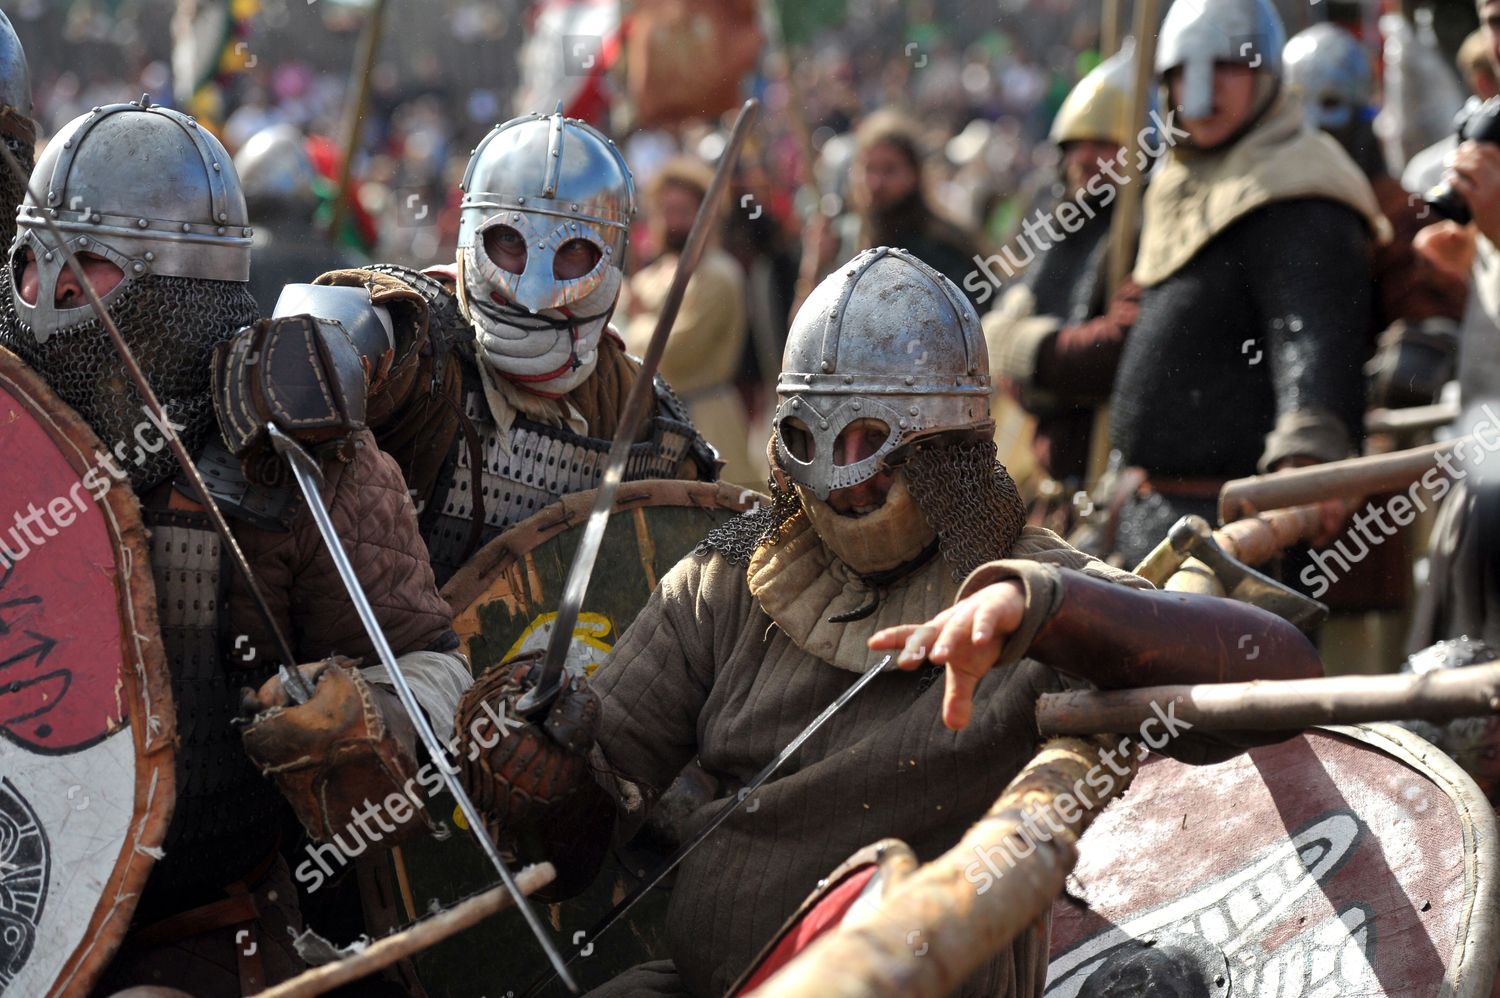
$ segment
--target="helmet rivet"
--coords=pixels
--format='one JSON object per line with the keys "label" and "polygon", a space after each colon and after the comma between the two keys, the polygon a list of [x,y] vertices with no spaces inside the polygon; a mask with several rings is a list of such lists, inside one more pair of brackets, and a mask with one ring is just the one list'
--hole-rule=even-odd
{"label": "helmet rivet", "polygon": [[249,227],[245,227],[243,230],[243,236],[248,237],[253,236],[253,228]]}
{"label": "helmet rivet", "polygon": [[853,379],[851,375],[845,375],[843,380],[844,384],[852,384]]}
{"label": "helmet rivet", "polygon": [[181,230],[186,233],[191,231],[191,225],[188,223],[182,223]]}
{"label": "helmet rivet", "polygon": [[99,213],[95,213],[90,216],[90,221],[93,223],[99,223],[102,221],[102,217]]}
{"label": "helmet rivet", "polygon": [[571,204],[571,210],[575,211],[579,210],[579,206],[576,202]]}
{"label": "helmet rivet", "polygon": [[89,245],[89,240],[86,238],[81,238],[77,241],[79,246],[85,248]]}
{"label": "helmet rivet", "polygon": [[138,273],[142,273],[145,269],[145,265],[141,262],[138,261],[133,264],[133,268],[134,272]]}
{"label": "helmet rivet", "polygon": [[800,399],[793,399],[791,404],[792,408],[796,409],[800,408],[801,403]]}
{"label": "helmet rivet", "polygon": [[518,205],[525,203],[525,196],[519,196],[515,199]]}
{"label": "helmet rivet", "polygon": [[138,218],[137,223],[138,227],[144,229],[149,227],[149,220],[146,218]]}
{"label": "helmet rivet", "polygon": [[50,252],[45,253],[43,259],[50,262],[54,259],[54,253]]}
{"label": "helmet rivet", "polygon": [[862,408],[862,403],[857,400],[852,403],[852,409],[855,411],[860,411]]}
{"label": "helmet rivet", "polygon": [[832,366],[831,362],[826,360],[821,363],[821,369],[825,372],[831,371]]}
{"label": "helmet rivet", "polygon": [[906,376],[904,380],[905,384],[909,386],[914,385],[914,376]]}
{"label": "helmet rivet", "polygon": [[217,217],[218,221],[223,222],[227,222],[228,217],[227,212],[220,212]]}
{"label": "helmet rivet", "polygon": [[819,429],[828,429],[829,425],[826,420],[819,420]]}
{"label": "helmet rivet", "polygon": [[217,234],[222,236],[226,234],[227,230],[226,226],[219,226],[216,230]]}
{"label": "helmet rivet", "polygon": [[908,410],[910,415],[917,416],[919,413],[918,407],[912,406]]}
{"label": "helmet rivet", "polygon": [[72,146],[72,139],[64,141],[63,146],[64,149],[70,149]]}
{"label": "helmet rivet", "polygon": [[898,428],[905,429],[907,425],[907,421],[903,418],[898,420]]}
{"label": "helmet rivet", "polygon": [[212,169],[217,172],[221,171],[221,165],[217,162],[212,162]]}
{"label": "helmet rivet", "polygon": [[143,255],[145,260],[149,262],[154,261],[155,257],[154,252],[150,251],[146,251]]}

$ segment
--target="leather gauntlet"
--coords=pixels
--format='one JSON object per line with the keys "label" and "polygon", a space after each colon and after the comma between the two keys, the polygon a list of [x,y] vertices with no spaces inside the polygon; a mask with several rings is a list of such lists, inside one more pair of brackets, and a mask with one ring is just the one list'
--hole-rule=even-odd
{"label": "leather gauntlet", "polygon": [[[367,683],[351,659],[336,656],[319,664],[323,670],[315,674],[314,696],[305,704],[274,708],[260,714],[242,731],[246,752],[263,773],[273,778],[313,840],[326,843],[335,835],[360,834],[363,841],[376,840],[388,846],[409,837],[420,828],[433,828],[422,799],[414,794],[418,766],[412,750],[416,735],[397,702],[394,710],[381,711],[380,700],[395,700]],[[346,832],[353,824],[364,830],[360,833]]]}
{"label": "leather gauntlet", "polygon": [[488,832],[502,848],[526,860],[548,860],[557,867],[558,878],[546,893],[556,899],[575,893],[590,884],[608,846],[613,825],[614,804],[594,777],[588,754],[599,726],[601,701],[581,675],[568,678],[541,724],[520,721],[515,705],[536,680],[542,654],[536,653],[503,663],[483,674],[461,698],[456,719],[459,740],[460,779],[476,804],[486,815]]}

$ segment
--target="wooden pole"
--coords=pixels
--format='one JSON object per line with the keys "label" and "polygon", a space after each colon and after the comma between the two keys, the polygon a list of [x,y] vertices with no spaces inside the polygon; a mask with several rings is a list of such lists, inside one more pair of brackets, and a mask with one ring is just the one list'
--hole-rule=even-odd
{"label": "wooden pole", "polygon": [[[336,962],[313,968],[283,983],[258,993],[259,998],[311,998],[373,973],[427,948],[511,906],[513,902],[503,886],[497,886],[449,909],[419,921],[407,928],[375,942],[362,951]],[[517,885],[527,896],[555,880],[555,869],[549,862],[526,867],[516,875]]]}
{"label": "wooden pole", "polygon": [[[1109,234],[1106,277],[1106,302],[1110,302],[1133,268],[1142,199],[1142,177],[1138,146],[1126,148],[1126,182],[1120,187]],[[1159,22],[1160,0],[1136,0],[1132,27],[1135,49],[1135,70],[1130,105],[1130,119],[1125,130],[1127,135],[1137,134],[1146,121],[1154,79],[1154,61]],[[1110,449],[1109,429],[1110,411],[1108,404],[1102,404],[1095,409],[1085,476],[1085,488],[1092,490],[1103,476],[1108,465]]]}
{"label": "wooden pole", "polygon": [[347,106],[341,129],[342,158],[337,185],[337,195],[329,218],[329,238],[336,241],[339,237],[345,220],[349,213],[354,195],[353,184],[353,162],[360,144],[365,114],[368,106],[372,73],[382,40],[384,16],[387,0],[373,0],[361,35],[360,46],[352,81],[352,97]]}
{"label": "wooden pole", "polygon": [[1335,498],[1358,499],[1368,495],[1407,487],[1421,479],[1429,469],[1443,470],[1438,458],[1451,453],[1461,460],[1483,446],[1474,435],[1440,443],[1378,455],[1354,458],[1230,481],[1223,486],[1220,495],[1220,519],[1224,522],[1252,515],[1259,511],[1277,509]]}
{"label": "wooden pole", "polygon": [[[1105,805],[1126,788],[1134,774],[1135,751],[1119,751],[1120,739],[1104,736],[1052,740],[1015,778],[985,816],[970,828],[958,845],[897,884],[878,906],[849,920],[815,942],[754,993],[759,996],[933,996],[950,995],[963,981],[1049,910],[1077,859],[1077,840]],[[1100,755],[1107,750],[1126,756],[1107,769]]]}
{"label": "wooden pole", "polygon": [[1120,30],[1123,0],[1104,0],[1101,24],[1101,34],[1099,52],[1101,59],[1107,59],[1118,51],[1121,43]]}
{"label": "wooden pole", "polygon": [[1193,730],[1294,732],[1316,725],[1419,719],[1435,722],[1500,713],[1500,661],[1465,668],[1440,670],[1418,675],[1343,676],[1296,680],[1166,686],[1099,692],[1043,694],[1036,709],[1040,732],[1048,736],[1092,732],[1138,733],[1146,721],[1165,712]]}

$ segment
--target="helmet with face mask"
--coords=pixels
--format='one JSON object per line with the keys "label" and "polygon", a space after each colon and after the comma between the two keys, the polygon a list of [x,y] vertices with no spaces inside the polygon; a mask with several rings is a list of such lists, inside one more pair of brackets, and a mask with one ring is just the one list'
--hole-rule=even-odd
{"label": "helmet with face mask", "polygon": [[[507,378],[539,394],[560,395],[573,389],[591,374],[597,361],[597,349],[621,288],[629,225],[637,207],[631,173],[615,144],[586,123],[557,114],[519,117],[496,127],[478,144],[463,179],[457,258],[459,301],[477,336],[480,360]],[[503,268],[486,251],[486,236],[500,228],[511,229],[525,249],[525,267],[518,273]],[[557,254],[576,241],[589,244],[598,260],[586,274],[564,279],[554,275]]]}
{"label": "helmet with face mask", "polygon": [[[966,571],[987,559],[1004,556],[1018,533],[1025,514],[1013,482],[995,460],[990,403],[989,359],[978,317],[965,295],[949,280],[905,250],[882,247],[865,251],[818,284],[799,311],[790,329],[777,389],[780,400],[774,419],[774,457],[780,472],[795,485],[799,503],[828,547],[856,572],[868,575],[892,571],[917,560],[940,539],[942,551],[957,571]],[[828,502],[834,491],[852,488],[885,473],[893,476],[883,502],[875,509],[838,512]],[[850,451],[846,430],[863,444]]]}
{"label": "helmet with face mask", "polygon": [[[1214,70],[1216,63],[1242,64],[1258,70],[1256,104],[1249,120],[1253,122],[1273,101],[1282,75],[1282,53],[1287,39],[1282,20],[1270,0],[1175,0],[1163,21],[1158,40],[1155,63],[1155,71],[1163,80],[1174,69],[1182,70],[1181,115],[1193,120],[1213,115]],[[1164,94],[1163,106],[1172,106]]]}
{"label": "helmet with face mask", "polygon": [[[139,489],[163,480],[175,467],[168,448],[147,454],[135,446],[146,418],[143,406],[96,315],[82,294],[66,307],[56,305],[56,291],[66,263],[41,215],[50,216],[76,255],[109,261],[124,276],[100,297],[189,448],[205,442],[213,428],[208,361],[214,345],[257,317],[248,288],[251,236],[244,199],[229,156],[217,139],[186,115],[142,101],[98,107],[67,124],[50,141],[37,162],[32,185],[45,200],[38,205],[28,195],[19,214],[4,296],[6,319],[0,338],[43,376],[113,450]],[[35,267],[35,299],[29,303],[20,292],[28,263]]]}
{"label": "helmet with face mask", "polygon": [[1286,84],[1303,100],[1308,123],[1331,132],[1348,128],[1372,103],[1374,86],[1372,64],[1363,46],[1350,32],[1334,24],[1321,23],[1300,32],[1289,40],[1283,53]]}

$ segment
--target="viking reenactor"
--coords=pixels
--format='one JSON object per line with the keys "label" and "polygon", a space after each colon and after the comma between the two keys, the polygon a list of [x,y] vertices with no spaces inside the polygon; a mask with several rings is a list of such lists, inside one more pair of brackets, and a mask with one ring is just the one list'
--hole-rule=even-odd
{"label": "viking reenactor", "polygon": [[1037,421],[1032,448],[1040,468],[1071,495],[1084,485],[1096,406],[1107,399],[1118,354],[1114,349],[1098,358],[1097,340],[1118,338],[1134,322],[1138,290],[1128,279],[1112,300],[1108,286],[1108,252],[1124,157],[1138,155],[1136,130],[1129,127],[1135,47],[1132,43],[1088,73],[1067,96],[1054,119],[1049,136],[1061,154],[1062,196],[1050,212],[1070,228],[1065,239],[1040,246],[1005,247],[1017,259],[999,258],[1008,267],[1034,254],[1021,279],[983,320],[995,372]]}
{"label": "viking reenactor", "polygon": [[1432,403],[1455,370],[1459,327],[1468,297],[1463,281],[1437,267],[1413,250],[1413,240],[1419,231],[1439,218],[1389,174],[1373,125],[1374,74],[1362,44],[1343,27],[1323,22],[1290,38],[1283,53],[1287,86],[1304,104],[1306,121],[1335,138],[1366,175],[1393,238],[1376,246],[1372,264],[1376,298],[1371,332],[1379,337],[1379,352],[1372,363],[1371,406],[1397,406]]}
{"label": "viking reenactor", "polygon": [[[32,117],[32,99],[28,66],[23,48],[8,18],[0,11],[0,138],[25,169],[30,170],[35,159],[35,127]],[[25,195],[21,182],[7,171],[0,178],[0,237],[7,248],[15,237],[15,214]]]}
{"label": "viking reenactor", "polygon": [[[772,504],[715,528],[697,551],[677,564],[592,679],[572,678],[544,720],[513,732],[465,765],[464,780],[494,811],[493,835],[523,856],[548,856],[575,888],[587,884],[612,828],[629,832],[681,769],[693,758],[718,782],[717,798],[689,818],[689,827],[713,814],[820,712],[879,663],[870,648],[899,650],[902,670],[879,671],[847,707],[830,717],[783,774],[766,783],[678,866],[666,926],[671,959],[641,966],[617,978],[597,994],[723,994],[814,884],[859,847],[899,835],[924,859],[952,846],[1030,756],[1038,740],[1032,709],[1038,694],[1080,682],[1111,686],[1236,675],[1307,675],[1319,671],[1314,651],[1291,626],[1245,604],[1156,594],[1145,581],[1085,556],[1045,529],[1024,526],[1024,507],[992,444],[988,359],[977,315],[957,286],[903,250],[879,248],[862,253],[818,286],[793,321],[777,391]],[[970,987],[975,995],[1039,995],[1047,968],[1044,924],[1001,953]],[[535,680],[533,663],[513,660],[487,672],[465,696],[459,719],[515,702]],[[1246,632],[1260,643],[1254,667],[1232,650]],[[1176,751],[1224,752],[1184,733]],[[914,365],[906,343],[919,339],[925,361]]]}
{"label": "viking reenactor", "polygon": [[[97,435],[100,491],[129,490],[148,533],[150,571],[179,733],[172,819],[135,910],[131,933],[102,980],[106,990],[138,983],[177,987],[194,994],[248,994],[299,969],[287,929],[300,927],[296,890],[277,846],[294,813],[313,838],[357,855],[376,843],[355,838],[356,810],[401,790],[418,771],[411,722],[370,662],[372,647],[306,507],[250,448],[244,463],[232,456],[218,424],[211,374],[217,349],[257,317],[248,285],[252,233],[236,174],[224,147],[192,119],[143,100],[96,108],[71,122],[50,141],[36,167],[41,203],[26,196],[5,282],[0,343],[22,357]],[[331,382],[345,420],[318,423],[327,507],[391,645],[404,660],[431,722],[450,733],[454,706],[469,677],[456,648],[449,607],[439,598],[401,473],[342,400],[365,397],[358,344],[370,342],[364,331],[324,328],[303,317],[252,327],[265,344],[304,335],[305,346],[266,357],[276,407],[298,414],[326,401],[307,371],[278,366],[321,342],[352,376]],[[247,557],[273,621],[297,662],[284,662],[244,578],[233,571],[200,497],[162,442],[161,418],[174,426]],[[68,241],[165,411],[147,410],[46,222],[52,221]],[[400,823],[381,822],[383,846],[424,825],[409,809]],[[7,546],[8,563],[22,573],[46,554]],[[242,411],[225,405],[217,416],[237,442]],[[233,723],[243,710],[256,715],[242,730]],[[291,666],[287,686],[274,673]]]}
{"label": "viking reenactor", "polygon": [[[1371,245],[1387,227],[1364,175],[1332,137],[1303,127],[1301,105],[1281,86],[1284,28],[1268,0],[1227,0],[1208,5],[1177,0],[1163,22],[1156,59],[1164,106],[1178,108],[1177,125],[1187,133],[1173,144],[1145,192],[1142,231],[1133,277],[1142,288],[1138,318],[1123,347],[1111,397],[1111,441],[1126,465],[1145,469],[1147,484],[1122,510],[1116,544],[1126,563],[1135,565],[1184,513],[1214,516],[1214,500],[1224,480],[1283,467],[1339,459],[1353,453],[1362,433],[1364,402],[1362,363],[1369,353],[1372,302]],[[1343,513],[1329,508],[1330,532]]]}
{"label": "viking reenactor", "polygon": [[270,315],[284,286],[305,279],[308,274],[355,266],[362,262],[358,255],[332,241],[319,227],[321,210],[327,203],[327,181],[321,176],[306,147],[306,138],[296,126],[283,122],[254,133],[235,154],[234,165],[240,179],[253,229],[250,287],[262,315]]}
{"label": "viking reenactor", "polygon": [[[364,288],[372,304],[389,311],[399,358],[390,397],[379,402],[385,423],[371,422],[382,447],[398,459],[421,512],[421,527],[438,581],[442,585],[482,544],[567,494],[596,487],[638,365],[610,323],[621,287],[635,194],[631,173],[615,144],[587,124],[560,115],[533,114],[498,125],[480,142],[464,176],[457,254],[453,265],[420,272],[390,264],[324,274],[315,284]],[[625,480],[676,478],[715,480],[720,463],[664,380],[657,379],[654,399]],[[319,312],[323,299],[318,291],[301,289],[292,310]],[[328,310],[344,307],[329,298]]]}

